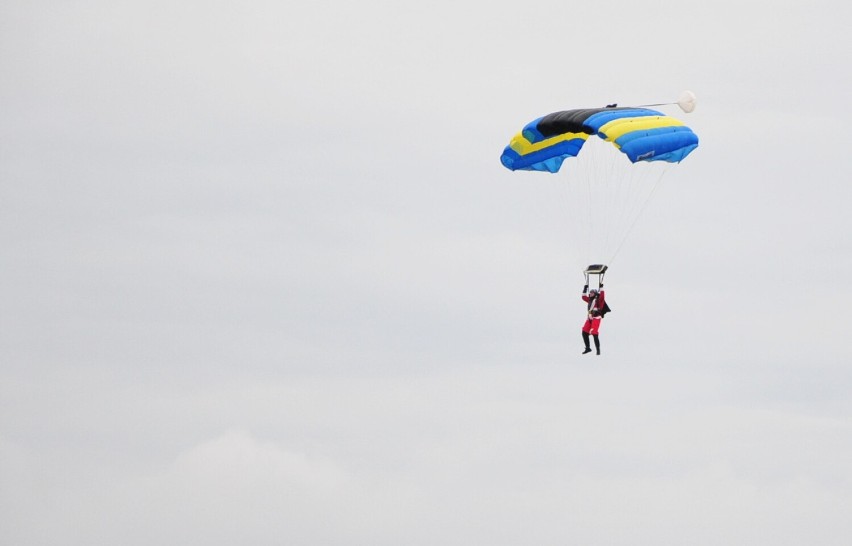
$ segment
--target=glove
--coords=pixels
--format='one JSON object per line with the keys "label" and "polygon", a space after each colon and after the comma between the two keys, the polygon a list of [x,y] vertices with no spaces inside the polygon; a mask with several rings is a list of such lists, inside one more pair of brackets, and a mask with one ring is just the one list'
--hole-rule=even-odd
{"label": "glove", "polygon": [[588,291],[588,284],[587,284],[586,285],[585,284],[583,288],[583,292],[585,295]]}

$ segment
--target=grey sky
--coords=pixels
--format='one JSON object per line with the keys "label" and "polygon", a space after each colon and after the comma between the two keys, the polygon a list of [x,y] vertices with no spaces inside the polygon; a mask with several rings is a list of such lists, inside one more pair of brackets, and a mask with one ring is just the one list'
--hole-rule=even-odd
{"label": "grey sky", "polygon": [[[130,2],[5,1],[0,10],[0,545],[299,544],[493,544],[845,544],[852,531],[852,342],[852,219],[850,215],[850,5],[845,2],[406,2]],[[564,108],[674,101],[684,88],[698,94],[698,109],[683,118],[701,137],[700,148],[670,173],[606,280],[614,311],[602,327],[603,356],[581,356],[582,275],[567,246],[558,176],[505,171],[498,156],[513,134],[533,117]]]}

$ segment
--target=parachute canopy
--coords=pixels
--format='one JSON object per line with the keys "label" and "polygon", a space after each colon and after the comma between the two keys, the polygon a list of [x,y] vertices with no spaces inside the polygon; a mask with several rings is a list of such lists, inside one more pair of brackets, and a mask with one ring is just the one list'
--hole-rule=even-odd
{"label": "parachute canopy", "polygon": [[570,110],[548,114],[529,123],[510,142],[501,155],[501,163],[511,170],[530,170],[557,173],[566,158],[577,156],[590,135],[595,135],[611,143],[634,163],[641,161],[663,161],[673,163],[680,162],[698,146],[698,137],[691,129],[678,120],[651,109],[636,107],[608,107],[602,108]]}

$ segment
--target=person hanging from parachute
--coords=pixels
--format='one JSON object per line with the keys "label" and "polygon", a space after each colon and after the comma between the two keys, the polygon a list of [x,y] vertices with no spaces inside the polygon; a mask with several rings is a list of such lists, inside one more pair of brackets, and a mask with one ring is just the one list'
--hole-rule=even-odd
{"label": "person hanging from parachute", "polygon": [[587,318],[582,328],[582,335],[585,346],[583,354],[591,352],[589,340],[590,334],[593,338],[597,355],[600,355],[600,347],[599,332],[600,324],[604,314],[603,307],[605,304],[605,295],[603,290],[592,289],[588,293],[581,296],[583,301],[587,302],[587,307],[588,313]]}
{"label": "person hanging from parachute", "polygon": [[[571,163],[573,171],[584,172],[578,159],[590,156],[584,149],[589,139],[611,144],[606,153],[589,159],[585,183],[577,183],[577,178],[567,179],[578,197],[586,197],[573,217],[578,223],[578,234],[584,228],[588,233],[587,240],[575,246],[577,252],[588,250],[587,259],[603,260],[602,264],[611,264],[620,250],[655,190],[664,170],[658,173],[637,167],[651,165],[661,166],[679,163],[698,147],[699,137],[681,121],[649,107],[677,104],[686,113],[693,112],[696,103],[695,94],[684,90],[678,102],[621,107],[615,102],[603,108],[583,108],[550,113],[527,123],[509,142],[500,157],[502,165],[512,171],[530,171],[557,173],[566,161]],[[587,303],[588,315],[582,331],[586,354],[591,352],[589,336],[593,338],[598,356],[600,352],[599,328],[602,319],[609,310],[603,289],[602,278],[609,265],[590,265],[586,271],[586,284],[581,298]],[[589,290],[589,274],[599,275],[598,289]],[[647,175],[646,179],[631,179],[634,174]],[[615,161],[616,156],[621,156],[629,161]]]}
{"label": "person hanging from parachute", "polygon": [[[607,303],[602,281],[605,273],[608,268],[603,265],[592,265],[585,271],[586,279],[586,283],[583,288],[581,299],[587,303],[587,317],[581,331],[585,347],[582,354],[588,354],[591,350],[589,336],[593,337],[597,355],[601,354],[600,347],[599,332],[601,321],[607,313],[611,311]],[[589,290],[589,274],[594,275],[598,275],[598,288]]]}

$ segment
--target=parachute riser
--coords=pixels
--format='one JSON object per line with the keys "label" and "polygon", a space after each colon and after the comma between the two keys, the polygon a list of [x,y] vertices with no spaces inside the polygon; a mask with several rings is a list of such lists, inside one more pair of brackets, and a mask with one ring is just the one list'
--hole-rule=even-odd
{"label": "parachute riser", "polygon": [[588,268],[584,271],[585,281],[585,285],[587,288],[591,285],[590,280],[594,280],[596,276],[598,286],[597,289],[600,290],[603,286],[603,282],[605,274],[608,269],[608,265],[598,264],[594,264],[587,267]]}

